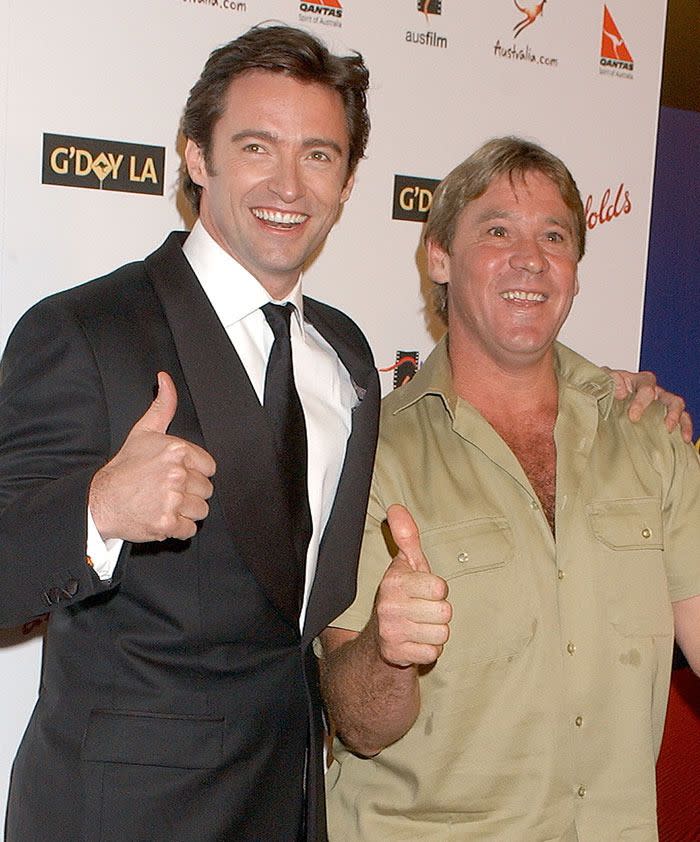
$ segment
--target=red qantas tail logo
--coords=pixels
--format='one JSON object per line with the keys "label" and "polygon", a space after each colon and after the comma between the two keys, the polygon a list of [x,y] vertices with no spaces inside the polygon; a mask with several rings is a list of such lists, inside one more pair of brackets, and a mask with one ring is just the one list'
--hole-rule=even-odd
{"label": "red qantas tail logo", "polygon": [[604,11],[602,31],[601,57],[613,60],[633,63],[633,58],[628,49],[624,40],[607,7],[604,4]]}

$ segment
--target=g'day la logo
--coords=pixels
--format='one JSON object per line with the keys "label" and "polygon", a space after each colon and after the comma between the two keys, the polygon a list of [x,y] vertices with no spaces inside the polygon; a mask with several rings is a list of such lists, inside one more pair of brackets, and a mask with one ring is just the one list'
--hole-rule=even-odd
{"label": "g'day la logo", "polygon": [[42,183],[46,184],[156,195],[163,195],[165,152],[165,147],[134,144],[108,140],[43,133]]}
{"label": "g'day la logo", "polygon": [[424,222],[431,207],[433,194],[439,183],[439,179],[431,179],[395,174],[392,219]]}

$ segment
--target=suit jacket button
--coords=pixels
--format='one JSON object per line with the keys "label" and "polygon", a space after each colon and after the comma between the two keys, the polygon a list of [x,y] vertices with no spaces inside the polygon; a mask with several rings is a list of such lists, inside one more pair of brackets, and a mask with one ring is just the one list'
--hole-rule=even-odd
{"label": "suit jacket button", "polygon": [[47,601],[50,605],[58,604],[60,600],[60,591],[58,587],[54,587],[47,590],[45,594]]}
{"label": "suit jacket button", "polygon": [[70,578],[66,583],[64,589],[64,593],[69,597],[75,596],[78,591],[79,587],[79,583],[76,579]]}

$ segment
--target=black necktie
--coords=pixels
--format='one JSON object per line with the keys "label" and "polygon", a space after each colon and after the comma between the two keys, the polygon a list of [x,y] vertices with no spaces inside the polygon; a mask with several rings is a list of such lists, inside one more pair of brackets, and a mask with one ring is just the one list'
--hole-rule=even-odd
{"label": "black necktie", "polygon": [[302,600],[307,547],[312,531],[312,525],[308,499],[307,480],[307,449],[306,428],[302,406],[294,382],[290,335],[290,320],[294,307],[291,303],[280,305],[269,303],[261,308],[274,334],[274,339],[267,366],[264,389],[264,405],[272,425],[277,456],[294,531],[294,541],[299,561],[297,569],[299,588],[299,608]]}

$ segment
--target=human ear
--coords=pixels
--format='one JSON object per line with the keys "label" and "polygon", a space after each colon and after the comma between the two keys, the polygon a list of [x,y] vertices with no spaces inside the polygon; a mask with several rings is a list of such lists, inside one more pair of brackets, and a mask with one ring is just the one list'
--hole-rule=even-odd
{"label": "human ear", "polygon": [[435,240],[428,240],[426,246],[428,273],[429,277],[434,283],[443,284],[449,282],[450,268],[450,260],[449,253],[442,248]]}

